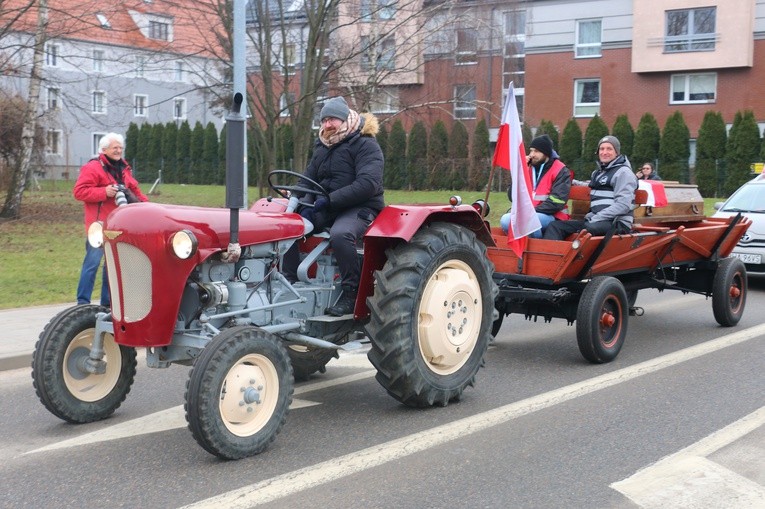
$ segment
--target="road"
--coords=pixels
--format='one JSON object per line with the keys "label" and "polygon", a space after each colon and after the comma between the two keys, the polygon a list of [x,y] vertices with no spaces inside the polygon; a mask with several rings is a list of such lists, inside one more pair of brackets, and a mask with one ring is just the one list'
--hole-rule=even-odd
{"label": "road", "polygon": [[617,360],[603,366],[586,363],[578,352],[573,328],[558,319],[547,325],[509,316],[486,356],[486,365],[458,404],[418,411],[398,404],[374,381],[374,373],[364,354],[350,354],[331,362],[326,373],[296,386],[295,401],[284,429],[265,454],[239,461],[219,461],[198,446],[185,426],[182,404],[188,368],[150,369],[141,364],[131,394],[110,420],[84,425],[67,425],[46,411],[33,393],[29,368],[0,373],[0,507],[19,508],[161,507],[378,508],[557,508],[762,507],[765,500],[765,347],[765,280],[752,280],[746,314],[737,328],[720,328],[713,319],[710,299],[676,292],[642,291],[636,304],[645,308],[645,316],[630,319],[627,341]]}

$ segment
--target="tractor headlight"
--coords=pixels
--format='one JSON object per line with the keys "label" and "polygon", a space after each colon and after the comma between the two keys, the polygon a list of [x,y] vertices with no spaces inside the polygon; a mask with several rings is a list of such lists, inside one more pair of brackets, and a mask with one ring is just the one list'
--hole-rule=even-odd
{"label": "tractor headlight", "polygon": [[181,259],[187,259],[197,252],[198,242],[192,231],[186,230],[181,230],[174,234],[171,241],[174,254]]}
{"label": "tractor headlight", "polygon": [[91,247],[95,248],[99,248],[103,246],[103,223],[100,221],[94,221],[89,227],[87,233],[87,240]]}

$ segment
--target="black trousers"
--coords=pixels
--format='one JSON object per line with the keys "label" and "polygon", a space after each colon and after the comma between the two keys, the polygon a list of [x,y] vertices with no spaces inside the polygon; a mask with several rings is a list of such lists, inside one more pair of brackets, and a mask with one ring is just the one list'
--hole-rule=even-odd
{"label": "black trousers", "polygon": [[630,229],[626,224],[619,222],[614,226],[612,221],[605,221],[589,222],[581,220],[568,220],[564,221],[552,221],[544,232],[543,238],[550,240],[564,240],[570,235],[585,229],[594,236],[601,236],[606,235],[614,227],[614,234],[624,234],[628,233]]}
{"label": "black trousers", "polygon": [[[339,213],[329,228],[330,243],[339,267],[342,285],[358,288],[361,274],[361,264],[357,251],[357,241],[364,233],[376,214],[366,207],[355,207]],[[286,278],[295,281],[297,277],[297,268],[300,261],[298,243],[294,243],[285,254],[283,260],[282,271]]]}

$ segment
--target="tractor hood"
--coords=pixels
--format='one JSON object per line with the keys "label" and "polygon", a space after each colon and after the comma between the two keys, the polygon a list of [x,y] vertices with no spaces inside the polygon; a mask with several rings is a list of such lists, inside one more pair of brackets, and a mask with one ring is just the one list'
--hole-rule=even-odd
{"label": "tractor hood", "polygon": [[[227,249],[230,237],[230,210],[223,208],[208,208],[145,203],[135,203],[118,208],[109,215],[103,225],[104,251],[108,271],[116,341],[121,344],[139,347],[164,345],[170,343],[186,281],[197,265]],[[263,199],[249,210],[239,212],[239,243],[242,249],[257,245],[275,253],[280,250],[278,241],[293,239],[303,236],[307,230],[301,215],[283,212],[283,204],[267,203]],[[195,249],[189,250],[189,256],[182,258],[173,250],[173,237],[180,232],[195,241]]]}

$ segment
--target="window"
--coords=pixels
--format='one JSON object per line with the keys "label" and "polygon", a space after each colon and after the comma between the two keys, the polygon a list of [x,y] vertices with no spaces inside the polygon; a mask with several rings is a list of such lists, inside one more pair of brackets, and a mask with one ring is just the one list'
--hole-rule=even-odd
{"label": "window", "polygon": [[106,135],[106,133],[93,133],[92,136],[92,142],[91,151],[93,156],[97,156],[100,152],[99,143],[102,137]]}
{"label": "window", "polygon": [[390,70],[395,69],[395,59],[396,49],[394,36],[390,36],[382,40],[381,45],[381,53],[377,63],[377,69],[388,69]]}
{"label": "window", "polygon": [[369,22],[376,20],[390,20],[394,19],[396,11],[396,4],[398,0],[360,0],[360,16],[362,21]]}
{"label": "window", "polygon": [[286,43],[283,49],[283,56],[285,60],[283,67],[283,74],[288,75],[295,72],[295,68],[296,56],[295,47],[295,43]]}
{"label": "window", "polygon": [[58,44],[47,44],[45,50],[45,60],[46,66],[53,67],[58,67],[58,62],[60,47]]}
{"label": "window", "polygon": [[46,137],[46,144],[45,153],[52,155],[62,155],[61,144],[62,136],[62,132],[58,130],[48,130]]}
{"label": "window", "polygon": [[[522,97],[524,93],[525,81],[525,41],[526,11],[522,10],[504,12],[503,57],[503,90],[506,90],[510,83],[513,83],[516,93],[516,99],[522,101]],[[523,110],[519,108],[519,114],[523,115]]]}
{"label": "window", "polygon": [[578,20],[576,26],[576,35],[575,56],[578,58],[584,58],[601,57],[602,27],[602,21],[598,19],[596,20]]}
{"label": "window", "polygon": [[102,91],[92,91],[92,113],[97,114],[106,114],[106,92]]}
{"label": "window", "polygon": [[472,64],[477,63],[478,35],[476,29],[458,29],[456,32],[456,49],[455,62],[458,64]]}
{"label": "window", "polygon": [[169,24],[164,22],[156,21],[149,21],[149,38],[154,39],[161,40],[165,40],[165,41],[169,39]]}
{"label": "window", "polygon": [[135,77],[140,78],[144,78],[146,58],[142,56],[135,56]]}
{"label": "window", "polygon": [[291,104],[294,104],[295,98],[294,94],[290,93],[283,93],[280,97],[279,105],[280,111],[279,113],[280,117],[289,117],[290,113],[289,108]]}
{"label": "window", "polygon": [[369,70],[374,69],[378,70],[387,69],[395,69],[395,55],[396,49],[394,36],[390,36],[380,41],[376,45],[370,42],[369,36],[361,36],[360,43],[362,48],[360,65],[362,70]]}
{"label": "window", "polygon": [[397,0],[378,0],[378,18],[381,20],[390,20],[394,18],[396,10],[396,6]]}
{"label": "window", "polygon": [[368,22],[373,20],[372,14],[373,8],[373,0],[360,0],[360,16],[362,21]]}
{"label": "window", "polygon": [[175,80],[176,82],[180,82],[184,81],[184,62],[182,61],[176,61],[175,64]]}
{"label": "window", "polygon": [[459,119],[471,119],[476,118],[476,107],[475,103],[476,97],[476,89],[475,85],[456,85],[454,91],[454,118]]}
{"label": "window", "polygon": [[105,29],[109,29],[111,28],[111,24],[110,23],[104,14],[100,13],[97,13],[96,16],[99,22],[101,27]]}
{"label": "window", "polygon": [[47,90],[47,110],[58,110],[60,107],[60,88],[48,87]]}
{"label": "window", "polygon": [[134,94],[134,116],[139,117],[145,117],[147,113],[148,103],[148,95]]}
{"label": "window", "polygon": [[601,83],[599,79],[582,79],[580,80],[575,80],[574,113],[574,117],[592,117],[600,112],[600,91]]}
{"label": "window", "polygon": [[522,10],[517,11],[508,11],[504,13],[505,36],[519,37],[520,36],[525,38],[526,28],[526,11]]}
{"label": "window", "polygon": [[372,62],[376,60],[375,53],[375,48],[370,43],[370,36],[361,36],[360,39],[361,54],[360,55],[360,66],[362,70],[370,70],[372,66]]}
{"label": "window", "polygon": [[93,62],[93,70],[97,72],[103,72],[104,59],[105,55],[104,50],[93,50],[92,54]]}
{"label": "window", "polygon": [[523,41],[505,42],[504,55],[504,71],[507,77],[504,87],[505,89],[509,85],[509,81],[512,81],[516,90],[521,89],[525,87],[525,44]]}
{"label": "window", "polygon": [[398,109],[399,92],[397,87],[381,87],[376,90],[370,99],[370,108],[373,113],[395,113]]}
{"label": "window", "polygon": [[706,74],[680,74],[671,76],[671,93],[670,104],[693,103],[713,103],[716,99],[716,73],[708,73]]}
{"label": "window", "polygon": [[708,51],[714,50],[716,38],[715,30],[716,20],[716,7],[705,7],[701,8],[666,11],[666,33],[664,41],[664,52],[671,52]]}
{"label": "window", "polygon": [[174,101],[174,119],[178,120],[179,119],[186,119],[186,98],[176,98]]}

